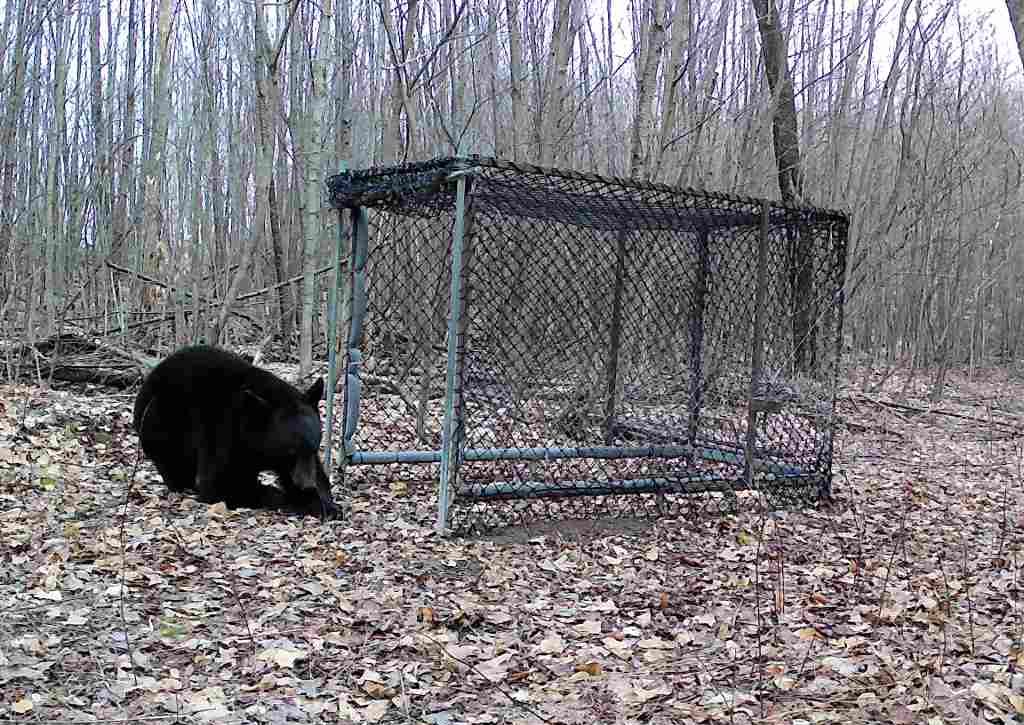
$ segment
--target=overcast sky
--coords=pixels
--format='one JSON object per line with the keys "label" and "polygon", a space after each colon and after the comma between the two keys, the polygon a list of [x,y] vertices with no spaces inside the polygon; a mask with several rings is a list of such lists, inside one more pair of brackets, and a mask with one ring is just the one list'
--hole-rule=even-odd
{"label": "overcast sky", "polygon": [[[1020,62],[1013,32],[1004,0],[959,0],[960,12],[965,21],[965,31],[974,31],[974,20],[984,19],[990,36],[996,41],[1001,62],[1008,65],[1015,75],[1020,75]],[[616,45],[617,54],[623,57],[630,54],[632,50],[629,14],[630,0],[612,0],[613,13],[617,20],[618,31]],[[902,0],[885,0],[883,17],[887,18],[892,32],[886,34],[884,25],[876,42],[876,56],[881,67],[888,64],[884,59],[886,48],[891,53],[891,44],[895,38],[895,25]],[[591,0],[591,11],[600,15],[605,11],[605,0]],[[858,0],[829,0],[834,3],[844,4],[851,9]],[[813,8],[825,0],[808,0],[809,5]],[[941,3],[925,1],[925,7],[936,6]],[[955,32],[955,22],[949,22],[949,29]],[[950,35],[947,42],[955,42],[955,35]],[[887,34],[890,39],[889,44],[884,41]],[[750,0],[738,0],[745,3]]]}

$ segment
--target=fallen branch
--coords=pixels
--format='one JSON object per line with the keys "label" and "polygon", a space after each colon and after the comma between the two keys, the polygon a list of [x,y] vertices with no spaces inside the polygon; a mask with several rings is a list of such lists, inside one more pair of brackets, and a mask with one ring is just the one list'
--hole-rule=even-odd
{"label": "fallen branch", "polygon": [[[241,295],[236,298],[236,302],[241,301],[266,294],[274,291],[281,287],[289,285],[301,281],[304,275],[298,275],[289,279],[264,288]],[[314,271],[314,276],[320,276],[333,268],[331,264]],[[342,260],[341,266],[345,266],[348,260]]]}
{"label": "fallen branch", "polygon": [[172,292],[180,291],[190,298],[194,295],[187,290],[178,288],[166,282],[140,272],[119,265],[108,260],[105,265],[114,270],[137,278],[165,289]]}
{"label": "fallen branch", "polygon": [[62,320],[77,301],[87,287],[94,279],[103,267],[105,262],[109,263],[110,258],[117,254],[124,241],[130,234],[134,233],[134,225],[131,225],[121,233],[119,237],[113,241],[109,252],[103,260],[97,260],[78,285],[76,290],[72,294],[68,295],[58,316],[58,319]]}
{"label": "fallen branch", "polygon": [[1010,424],[990,419],[986,419],[936,408],[926,408],[877,399],[864,395],[859,395],[855,398],[878,407],[889,408],[917,415],[928,414],[959,419],[997,428],[1017,436],[1024,436],[1024,429]]}
{"label": "fallen branch", "polygon": [[92,383],[120,389],[124,389],[135,385],[147,371],[153,367],[157,361],[145,355],[130,352],[109,344],[70,334],[62,334],[31,344],[18,344],[10,351],[22,358],[22,363],[27,370],[43,372],[48,379],[78,383]]}
{"label": "fallen branch", "polygon": [[[109,328],[96,334],[105,336],[162,323],[173,320],[177,314],[173,311],[161,314],[157,313],[156,317],[127,324],[123,326],[119,325]],[[239,311],[232,311],[231,314],[251,324],[260,331],[264,329],[263,325],[247,314]],[[202,305],[199,310],[189,309],[185,310],[185,316],[204,312],[216,304],[216,301],[209,301]]]}

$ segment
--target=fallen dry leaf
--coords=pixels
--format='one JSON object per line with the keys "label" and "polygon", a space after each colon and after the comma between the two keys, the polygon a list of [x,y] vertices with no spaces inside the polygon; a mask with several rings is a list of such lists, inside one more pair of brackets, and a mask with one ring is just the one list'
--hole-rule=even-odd
{"label": "fallen dry leaf", "polygon": [[306,653],[302,650],[286,648],[269,648],[257,654],[257,659],[265,661],[272,662],[278,666],[284,668],[293,668],[296,662],[306,657]]}

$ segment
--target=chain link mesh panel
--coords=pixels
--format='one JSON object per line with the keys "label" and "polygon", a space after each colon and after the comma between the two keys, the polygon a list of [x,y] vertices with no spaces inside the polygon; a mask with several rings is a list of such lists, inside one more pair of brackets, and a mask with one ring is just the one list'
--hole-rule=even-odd
{"label": "chain link mesh panel", "polygon": [[[358,373],[361,408],[357,426],[351,404],[345,407],[348,463],[387,463],[383,466],[352,466],[345,475],[376,485],[397,479],[438,479],[445,404],[453,416],[454,486],[445,524],[455,530],[507,525],[530,519],[688,513],[734,509],[741,500],[760,493],[771,507],[811,503],[830,494],[834,397],[840,347],[847,218],[841,213],[469,156],[353,172],[328,180],[335,207],[370,210],[367,266],[354,274],[353,285],[365,287],[367,304],[358,339],[351,339],[347,360]],[[465,234],[454,240],[456,177],[466,176]],[[447,323],[456,314],[452,395],[445,401]],[[453,241],[462,246],[461,293],[453,310],[450,300]]]}

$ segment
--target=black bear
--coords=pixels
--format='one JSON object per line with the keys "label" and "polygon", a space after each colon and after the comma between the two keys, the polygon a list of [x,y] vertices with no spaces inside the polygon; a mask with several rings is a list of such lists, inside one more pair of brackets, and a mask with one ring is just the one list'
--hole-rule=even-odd
{"label": "black bear", "polygon": [[[318,404],[323,394],[322,378],[304,393],[267,371],[259,368],[237,355],[211,346],[192,346],[179,349],[154,368],[146,378],[135,400],[133,423],[145,455],[152,460],[166,485],[174,491],[196,488],[200,500],[209,503],[222,501],[230,508],[280,508],[332,518],[339,514],[319,454],[321,431]],[[262,471],[276,472],[282,490],[259,484],[258,475]]]}

